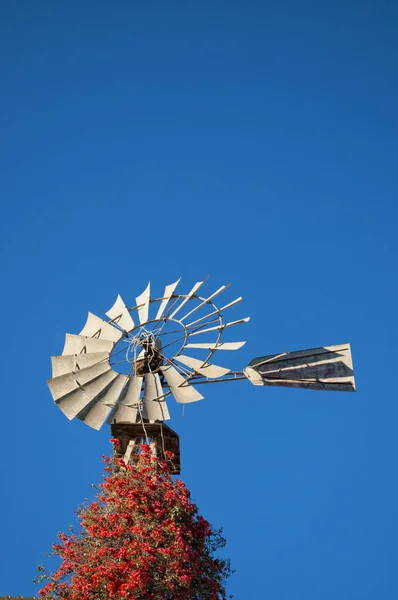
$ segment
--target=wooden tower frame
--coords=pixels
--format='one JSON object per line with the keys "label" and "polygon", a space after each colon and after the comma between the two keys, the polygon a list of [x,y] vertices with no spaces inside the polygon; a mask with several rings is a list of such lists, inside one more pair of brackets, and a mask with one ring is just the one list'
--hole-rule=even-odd
{"label": "wooden tower frame", "polygon": [[[122,458],[127,465],[130,462],[134,454],[138,454],[140,444],[147,443],[152,447],[152,451],[160,458],[167,460],[171,474],[180,474],[181,465],[180,456],[180,447],[178,434],[163,422],[147,423],[118,423],[116,422],[111,424],[111,433],[113,437],[119,440],[119,445],[114,447],[115,456]],[[174,455],[173,459],[167,458],[164,453],[166,451],[170,452]]]}

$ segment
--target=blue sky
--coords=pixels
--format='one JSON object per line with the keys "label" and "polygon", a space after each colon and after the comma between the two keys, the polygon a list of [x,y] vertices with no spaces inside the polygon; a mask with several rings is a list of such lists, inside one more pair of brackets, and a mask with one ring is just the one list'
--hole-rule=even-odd
{"label": "blue sky", "polygon": [[130,305],[150,280],[157,294],[182,275],[181,293],[208,274],[207,292],[231,281],[226,300],[245,296],[236,316],[252,316],[237,336],[248,341],[240,351],[217,362],[240,370],[255,356],[351,341],[358,389],[356,395],[255,387],[248,382],[207,387],[205,400],[181,414],[174,406],[171,424],[181,435],[183,477],[205,517],[225,529],[229,554],[236,571],[229,587],[236,599],[368,600],[397,598],[397,406],[394,374],[397,331],[397,228],[398,84],[397,4],[392,1],[335,2],[251,1],[184,2],[22,1],[3,3],[0,9],[0,165],[2,292],[2,461],[0,594],[31,595],[37,588],[30,582],[59,531],[74,520],[74,510],[102,475],[101,455],[110,452],[108,430],[94,431],[79,422],[69,422],[54,405],[44,380],[50,377],[50,356],[61,353],[65,332],[80,332],[88,310],[103,316],[119,292]]}

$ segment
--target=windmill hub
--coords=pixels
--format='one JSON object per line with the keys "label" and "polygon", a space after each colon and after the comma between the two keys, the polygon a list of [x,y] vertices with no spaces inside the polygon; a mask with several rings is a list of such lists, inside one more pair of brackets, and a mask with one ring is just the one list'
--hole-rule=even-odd
{"label": "windmill hub", "polygon": [[165,358],[162,353],[161,350],[162,345],[160,340],[155,337],[152,332],[145,331],[139,335],[138,342],[139,342],[138,349],[140,349],[138,356],[132,361],[136,376],[142,376],[151,373],[157,373],[162,365],[165,361]]}
{"label": "windmill hub", "polygon": [[115,345],[111,353],[111,362],[126,375],[142,375],[158,372],[162,364],[170,364],[174,356],[182,351],[188,334],[183,324],[176,320],[155,320],[143,326],[139,326],[124,335]]}

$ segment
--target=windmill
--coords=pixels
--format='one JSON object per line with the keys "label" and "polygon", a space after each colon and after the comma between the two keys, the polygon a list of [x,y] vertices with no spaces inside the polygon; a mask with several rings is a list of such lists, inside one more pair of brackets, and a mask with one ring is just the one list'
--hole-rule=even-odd
{"label": "windmill", "polygon": [[318,390],[355,391],[350,345],[346,344],[264,356],[253,359],[243,371],[233,371],[212,362],[218,352],[238,350],[246,343],[242,341],[221,341],[226,331],[248,321],[248,317],[231,321],[224,321],[224,313],[242,301],[241,296],[219,308],[214,301],[229,287],[225,284],[208,296],[200,296],[199,292],[206,280],[197,282],[187,294],[175,293],[179,281],[166,286],[162,297],[151,298],[149,285],[136,299],[136,304],[129,309],[120,296],[106,313],[107,321],[89,312],[86,323],[78,335],[67,333],[62,355],[52,357],[52,377],[47,382],[56,405],[70,419],[77,418],[98,431],[105,422],[111,425],[112,435],[119,439],[119,452],[127,463],[142,440],[150,441],[155,451],[162,456],[166,449],[174,453],[173,469],[176,474],[180,472],[179,436],[164,423],[170,418],[167,399],[171,396],[182,405],[202,400],[202,384],[248,379],[253,385],[294,387]]}

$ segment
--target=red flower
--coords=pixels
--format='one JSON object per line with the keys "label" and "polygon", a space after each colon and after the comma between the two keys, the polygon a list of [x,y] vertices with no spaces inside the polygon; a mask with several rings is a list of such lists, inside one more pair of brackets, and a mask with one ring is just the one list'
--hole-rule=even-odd
{"label": "red flower", "polygon": [[[154,600],[171,597],[175,600],[225,600],[225,582],[230,573],[229,561],[216,557],[216,551],[226,543],[220,532],[212,530],[208,522],[199,515],[197,507],[190,501],[190,493],[182,482],[173,480],[165,461],[154,457],[149,445],[143,445],[141,453],[136,456],[134,464],[128,466],[116,459],[106,459],[105,474],[97,499],[77,511],[82,526],[76,535],[59,534],[59,543],[53,545],[54,553],[60,557],[61,564],[57,572],[47,578],[49,583],[38,592],[43,600],[95,600],[102,597],[111,600]],[[119,443],[115,437],[111,443]]]}

